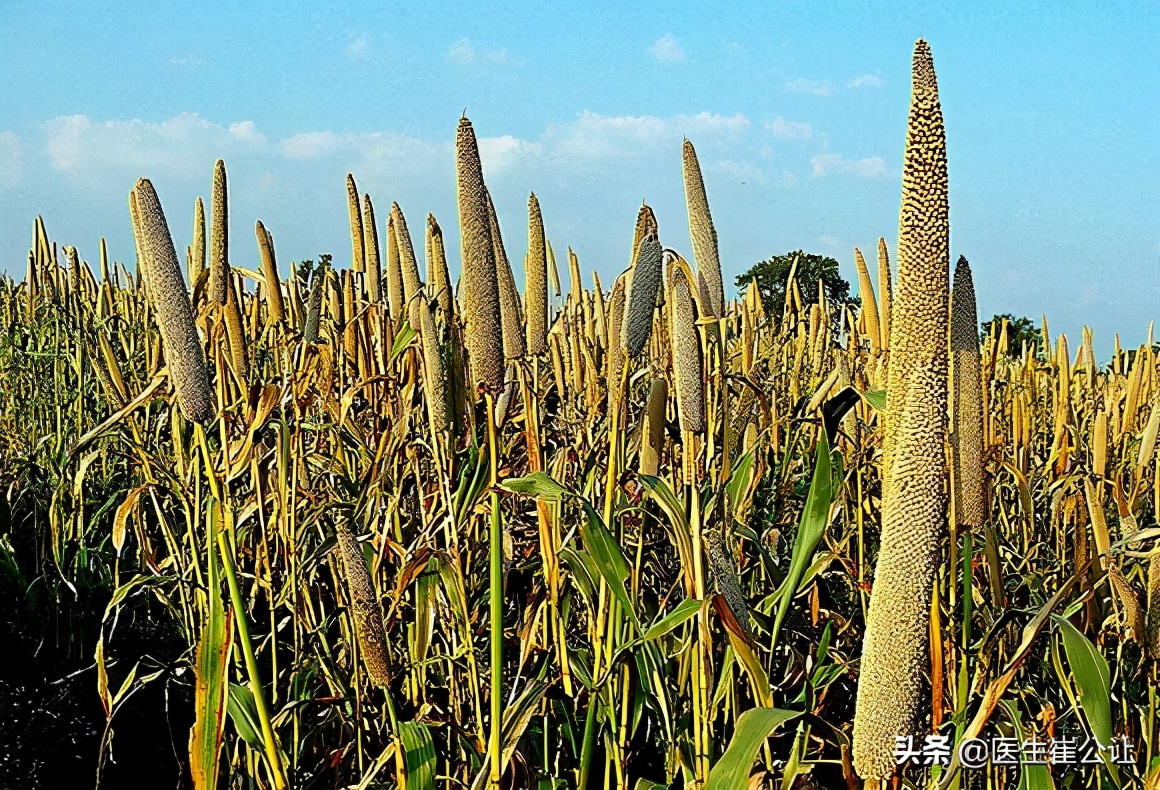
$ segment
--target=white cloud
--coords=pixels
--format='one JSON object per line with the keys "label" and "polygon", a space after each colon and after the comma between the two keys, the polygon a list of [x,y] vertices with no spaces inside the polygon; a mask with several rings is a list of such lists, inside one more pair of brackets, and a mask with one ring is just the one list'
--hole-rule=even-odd
{"label": "white cloud", "polygon": [[774,121],[765,124],[764,128],[778,138],[791,139],[803,139],[812,137],[812,129],[809,123],[788,121],[778,116]]}
{"label": "white cloud", "polygon": [[195,67],[200,65],[202,61],[194,55],[189,55],[185,56],[175,56],[168,59],[167,63],[172,66],[179,67]]}
{"label": "white cloud", "polygon": [[887,174],[887,168],[882,158],[877,156],[856,160],[848,160],[838,154],[819,154],[811,157],[812,175],[817,176],[825,176],[839,174],[847,174],[865,177],[879,177]]}
{"label": "white cloud", "polygon": [[451,46],[448,56],[452,61],[462,65],[469,65],[482,62],[504,63],[511,59],[506,49],[496,49],[485,47],[473,42],[467,38],[462,38]]}
{"label": "white cloud", "polygon": [[880,77],[870,74],[864,74],[846,82],[846,87],[852,89],[864,87],[882,87],[883,81]]}
{"label": "white cloud", "polygon": [[806,92],[825,97],[834,93],[835,87],[833,83],[829,81],[824,81],[812,80],[805,78],[797,78],[786,83],[786,88],[795,92]]}
{"label": "white cloud", "polygon": [[344,54],[348,59],[355,60],[359,60],[366,59],[372,53],[372,48],[368,39],[365,35],[360,35],[348,44],[343,50]]}
{"label": "white cloud", "polygon": [[311,159],[331,153],[338,149],[341,140],[339,136],[330,131],[300,132],[282,141],[281,146],[282,154],[289,159],[302,160]]}
{"label": "white cloud", "polygon": [[[801,77],[789,81],[785,83],[786,88],[794,92],[809,93],[823,97],[827,97],[837,92],[838,86],[833,80],[817,80]],[[877,88],[883,85],[882,79],[875,75],[867,73],[843,82],[845,88],[852,89],[867,87]]]}
{"label": "white cloud", "polygon": [[831,234],[824,234],[817,237],[818,242],[831,247],[837,247],[844,246],[840,240],[835,236]]}
{"label": "white cloud", "polygon": [[140,120],[94,122],[85,115],[61,116],[42,125],[47,137],[45,147],[51,165],[56,171],[75,178],[100,178],[127,171],[134,175],[147,173],[184,176],[200,173],[205,164],[243,145],[249,150],[264,148],[265,140],[252,122],[245,121],[234,124],[228,128],[209,121],[194,113],[184,113],[159,123]]}
{"label": "white cloud", "polygon": [[638,157],[663,145],[679,144],[682,136],[687,136],[696,143],[703,138],[727,138],[741,134],[751,123],[740,113],[728,116],[703,112],[693,116],[679,115],[663,118],[656,116],[605,116],[585,110],[573,122],[550,129],[546,136],[550,139],[556,152],[566,157],[594,159],[618,159]]}
{"label": "white cloud", "polygon": [[14,186],[20,183],[22,179],[23,170],[20,141],[14,132],[0,132],[0,187]]}
{"label": "white cloud", "polygon": [[662,61],[684,61],[686,58],[685,54],[677,39],[669,33],[667,33],[655,41],[649,48],[649,53],[656,59]]}
{"label": "white cloud", "polygon": [[236,139],[243,142],[254,143],[258,145],[264,145],[266,141],[265,136],[258,131],[254,122],[248,120],[231,124],[228,128],[229,133]]}
{"label": "white cloud", "polygon": [[540,144],[523,140],[509,135],[490,138],[479,138],[477,142],[483,167],[486,175],[493,175],[500,171],[508,168],[522,159],[538,157],[541,153],[543,148]]}

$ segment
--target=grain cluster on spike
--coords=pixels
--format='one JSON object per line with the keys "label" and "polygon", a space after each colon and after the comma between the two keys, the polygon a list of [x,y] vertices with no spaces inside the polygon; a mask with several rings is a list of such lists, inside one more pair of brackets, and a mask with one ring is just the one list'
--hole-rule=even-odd
{"label": "grain cluster on spike", "polygon": [[280,322],[284,320],[285,308],[272,237],[260,220],[255,223],[255,233],[259,249],[263,275],[269,306],[269,313],[271,321]]}
{"label": "grain cluster on spike", "polygon": [[694,304],[692,274],[686,262],[677,257],[670,265],[669,286],[669,329],[675,386],[680,424],[683,432],[700,433],[705,430],[705,414],[703,369],[700,338],[696,325],[697,315]]}
{"label": "grain cluster on spike", "polygon": [[226,306],[228,298],[229,261],[228,256],[228,212],[227,175],[223,159],[215,162],[211,202],[211,218],[212,224],[210,262],[210,300],[221,306]]}
{"label": "grain cluster on spike", "polygon": [[376,303],[381,302],[381,265],[378,230],[373,204],[370,194],[363,194],[363,212],[362,216],[363,244],[363,252],[365,260],[367,293],[371,302]]}
{"label": "grain cluster on spike", "polygon": [[527,320],[526,327],[526,339],[527,353],[535,357],[547,351],[548,296],[546,240],[540,205],[536,195],[531,193],[528,203],[528,253],[525,259],[525,304]]}
{"label": "grain cluster on spike", "polygon": [[945,134],[929,45],[920,40],[914,51],[912,93],[904,159],[898,254],[898,283],[893,305],[885,430],[881,545],[867,619],[853,733],[853,760],[858,774],[867,779],[883,779],[895,772],[895,735],[916,732],[927,660],[930,601],[945,526],[948,483],[944,452],[947,412],[949,236]]}
{"label": "grain cluster on spike", "polygon": [[980,361],[975,294],[970,266],[965,257],[960,257],[956,265],[951,301],[951,326],[950,343],[952,374],[951,389],[952,446],[954,455],[954,481],[955,512],[958,523],[969,529],[982,526],[984,519],[983,452],[983,427]]}
{"label": "grain cluster on spike", "polygon": [[173,243],[161,205],[153,186],[147,179],[140,179],[134,187],[131,199],[136,208],[137,220],[135,229],[148,284],[147,295],[153,305],[155,319],[163,339],[167,367],[176,391],[179,407],[188,420],[203,423],[212,418],[214,411],[213,399],[204,354],[195,323],[192,309]]}
{"label": "grain cluster on spike", "polygon": [[631,277],[627,284],[625,310],[620,341],[623,351],[631,358],[638,356],[647,343],[651,333],[658,292],[662,281],[662,248],[655,236],[650,233],[642,238],[635,254]]}
{"label": "grain cluster on spike", "polygon": [[525,355],[525,346],[523,313],[513,272],[503,242],[493,202],[489,193],[486,197],[489,222],[489,231],[493,244],[502,328],[502,337],[505,358],[518,359]]}
{"label": "grain cluster on spike", "polygon": [[457,192],[461,231],[462,281],[462,300],[467,348],[475,381],[484,383],[497,397],[504,383],[504,359],[499,297],[494,248],[490,234],[486,192],[475,134],[470,122],[466,117],[460,119],[456,140]]}
{"label": "grain cluster on spike", "polygon": [[360,654],[370,680],[375,686],[386,687],[390,682],[390,671],[387,644],[378,597],[360,546],[345,517],[340,517],[336,524],[337,543],[344,577],[353,612],[353,617]]}
{"label": "grain cluster on spike", "polygon": [[717,233],[711,216],[700,167],[693,145],[687,138],[683,144],[683,165],[684,183],[691,243],[699,277],[703,277],[707,300],[705,306],[707,314],[717,317],[723,316],[725,300],[719,254]]}

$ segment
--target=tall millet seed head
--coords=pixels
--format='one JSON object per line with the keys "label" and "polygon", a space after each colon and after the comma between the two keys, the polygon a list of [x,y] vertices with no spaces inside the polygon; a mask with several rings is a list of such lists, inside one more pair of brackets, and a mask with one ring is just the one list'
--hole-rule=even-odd
{"label": "tall millet seed head", "polygon": [[423,283],[419,271],[413,245],[405,218],[400,206],[395,201],[391,209],[391,218],[393,222],[398,253],[399,268],[403,291],[404,304],[409,305],[423,287]]}
{"label": "tall millet seed head", "polygon": [[198,197],[195,202],[194,222],[189,271],[189,284],[192,291],[206,266],[206,225],[204,203],[201,197]]}
{"label": "tall millet seed head", "polygon": [[214,416],[214,401],[202,346],[197,332],[194,317],[174,246],[160,202],[153,186],[148,179],[140,179],[133,189],[132,200],[136,207],[137,220],[135,227],[146,273],[147,295],[155,308],[153,314],[163,340],[166,363],[181,411],[189,421],[204,423]]}
{"label": "tall millet seed head", "polygon": [[215,162],[211,201],[211,220],[210,277],[209,292],[211,301],[221,306],[226,306],[228,298],[229,259],[228,254],[228,210],[227,177],[224,161],[220,159]]}
{"label": "tall millet seed head", "polygon": [[436,219],[431,213],[427,216],[426,249],[428,276],[431,294],[443,314],[445,321],[451,316],[454,308],[454,293],[449,274],[441,229]]}
{"label": "tall millet seed head", "polygon": [[634,257],[635,261],[630,278],[627,284],[625,311],[620,340],[622,348],[631,359],[642,352],[650,337],[657,300],[662,281],[662,248],[654,233],[649,232],[641,240]]}
{"label": "tall millet seed head", "polygon": [[977,310],[971,270],[966,257],[960,257],[956,265],[951,300],[950,350],[951,354],[951,426],[953,455],[953,487],[956,521],[965,529],[981,527],[984,519],[983,427],[980,355],[977,331]]}
{"label": "tall millet seed head", "polygon": [[488,193],[487,202],[489,218],[489,232],[493,242],[497,281],[499,291],[504,353],[507,359],[521,359],[525,353],[524,324],[523,313],[513,272],[503,242],[493,202]]}
{"label": "tall millet seed head", "polygon": [[364,240],[363,248],[365,261],[367,293],[370,301],[376,303],[381,300],[381,267],[378,230],[372,200],[370,194],[363,194],[363,204],[362,225]]}
{"label": "tall millet seed head", "polygon": [[255,225],[255,233],[258,244],[263,275],[267,296],[270,320],[280,322],[284,320],[285,312],[285,307],[272,237],[259,219]]}
{"label": "tall millet seed head", "polygon": [[461,293],[464,316],[466,340],[474,382],[483,382],[497,397],[504,384],[504,361],[501,318],[494,248],[491,237],[486,192],[475,134],[470,121],[463,116],[459,123],[456,140],[457,192],[461,234],[462,280]]}
{"label": "tall millet seed head", "polygon": [[526,345],[528,354],[536,356],[547,352],[548,295],[546,241],[541,209],[536,195],[531,193],[528,203],[528,253],[525,264]]}
{"label": "tall millet seed head", "polygon": [[387,687],[390,681],[389,657],[379,601],[359,543],[352,531],[347,516],[340,516],[336,522],[337,547],[339,552],[343,574],[350,600],[356,636],[368,677],[374,686]]}
{"label": "tall millet seed head", "polygon": [[853,733],[853,764],[862,778],[886,778],[895,771],[894,736],[915,732],[928,665],[928,636],[931,593],[945,527],[948,482],[944,450],[946,435],[949,297],[949,232],[946,154],[943,120],[929,45],[920,39],[914,49],[912,94],[903,167],[898,256],[898,280],[893,307],[885,426],[881,542],[866,625]]}
{"label": "tall millet seed head", "polygon": [[712,219],[697,156],[691,141],[685,139],[683,145],[683,174],[690,235],[698,275],[703,276],[709,302],[704,305],[707,313],[719,318],[723,315],[725,302],[717,235]]}
{"label": "tall millet seed head", "polygon": [[862,304],[862,312],[865,322],[865,334],[869,337],[871,354],[876,354],[880,351],[881,339],[878,310],[874,291],[864,257],[859,249],[855,247],[855,259],[859,282],[859,294]]}
{"label": "tall millet seed head", "polygon": [[346,184],[348,200],[348,209],[352,250],[352,271],[363,272],[365,268],[364,237],[362,218],[360,212],[360,205],[359,194],[353,174],[348,173],[346,177]]}
{"label": "tall millet seed head", "polygon": [[878,244],[878,286],[880,306],[880,334],[881,348],[884,352],[889,350],[891,323],[892,291],[892,281],[888,250],[885,239],[880,237]]}
{"label": "tall millet seed head", "polygon": [[705,429],[705,414],[703,368],[700,337],[696,324],[697,318],[691,270],[686,261],[676,255],[669,263],[669,330],[674,378],[680,424],[684,433],[702,433]]}

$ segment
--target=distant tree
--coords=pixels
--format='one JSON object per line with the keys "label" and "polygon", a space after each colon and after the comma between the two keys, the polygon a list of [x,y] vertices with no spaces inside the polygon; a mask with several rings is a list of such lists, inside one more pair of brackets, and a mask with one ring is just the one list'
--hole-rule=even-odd
{"label": "distant tree", "polygon": [[840,276],[838,260],[830,257],[807,253],[799,250],[763,260],[735,278],[735,285],[742,290],[747,287],[751,279],[755,279],[767,314],[779,321],[783,313],[789,274],[796,258],[795,278],[805,307],[818,302],[818,280],[822,282],[827,301],[832,308],[859,304],[859,300],[849,294],[850,284]]}
{"label": "distant tree", "polygon": [[1016,317],[1012,314],[997,314],[990,320],[981,323],[980,339],[984,340],[990,334],[992,325],[997,325],[996,333],[1001,333],[1003,322],[1007,322],[1008,345],[1007,355],[1012,357],[1021,355],[1023,343],[1026,341],[1032,349],[1037,349],[1041,346],[1042,336],[1041,331],[1034,320],[1027,317]]}

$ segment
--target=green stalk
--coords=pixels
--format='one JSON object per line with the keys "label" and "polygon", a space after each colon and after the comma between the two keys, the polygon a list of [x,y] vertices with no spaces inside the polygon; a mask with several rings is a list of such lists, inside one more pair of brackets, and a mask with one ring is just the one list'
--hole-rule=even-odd
{"label": "green stalk", "polygon": [[[242,649],[258,716],[261,725],[265,750],[276,790],[284,790],[287,786],[262,686],[233,559],[234,552],[227,539],[226,530],[220,530],[216,536],[217,546],[220,553],[230,595],[231,603],[236,613],[237,632]],[[211,493],[215,500],[222,503],[221,494],[213,468],[203,428],[199,424],[194,427],[205,458],[206,471],[211,487]]]}
{"label": "green stalk", "polygon": [[486,404],[490,467],[491,507],[489,545],[489,587],[491,658],[490,730],[489,743],[490,765],[489,787],[499,788],[503,770],[501,736],[502,712],[501,708],[503,685],[503,635],[502,610],[504,584],[503,573],[503,546],[498,491],[498,447],[494,411],[494,400],[489,391],[486,396]]}

